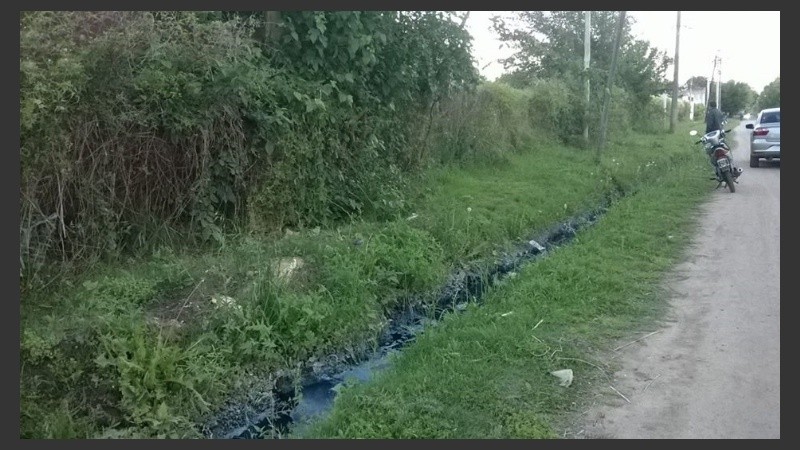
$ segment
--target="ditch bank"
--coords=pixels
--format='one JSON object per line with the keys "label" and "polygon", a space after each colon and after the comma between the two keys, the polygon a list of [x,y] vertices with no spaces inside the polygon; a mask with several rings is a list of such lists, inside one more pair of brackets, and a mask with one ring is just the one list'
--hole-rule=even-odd
{"label": "ditch bank", "polygon": [[232,401],[203,426],[202,433],[208,438],[237,439],[280,438],[300,430],[312,420],[326,413],[332,406],[339,388],[346,383],[364,382],[389,365],[391,357],[416,338],[428,326],[434,326],[445,314],[462,312],[470,303],[480,303],[485,292],[509,276],[514,276],[520,267],[571,241],[579,231],[593,225],[608,209],[613,202],[625,194],[619,189],[603,197],[599,205],[556,225],[490,262],[474,262],[450,275],[445,284],[426,301],[421,298],[409,298],[400,303],[404,305],[390,314],[385,327],[376,341],[362,343],[323,358],[313,358],[300,366],[273,374],[266,379],[245,398]]}

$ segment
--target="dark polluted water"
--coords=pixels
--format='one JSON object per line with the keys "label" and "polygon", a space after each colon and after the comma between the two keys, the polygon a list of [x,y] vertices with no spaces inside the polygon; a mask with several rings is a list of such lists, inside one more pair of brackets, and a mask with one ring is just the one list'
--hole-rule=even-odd
{"label": "dark polluted water", "polygon": [[396,354],[428,325],[435,323],[445,314],[464,310],[470,302],[479,303],[487,290],[524,264],[532,261],[549,250],[567,243],[576,235],[577,231],[593,224],[607,209],[608,199],[603,206],[568,220],[556,226],[542,236],[524,243],[488,268],[458,271],[450,276],[447,283],[439,290],[434,304],[411,303],[395,312],[391,317],[374,350],[362,352],[360,356],[335,357],[336,363],[305,369],[298,379],[291,381],[283,380],[282,388],[274,388],[271,407],[226,430],[217,430],[212,434],[227,439],[278,438],[301,431],[311,420],[322,416],[330,410],[339,388],[345,383],[357,383],[367,381],[390,364],[392,355]]}

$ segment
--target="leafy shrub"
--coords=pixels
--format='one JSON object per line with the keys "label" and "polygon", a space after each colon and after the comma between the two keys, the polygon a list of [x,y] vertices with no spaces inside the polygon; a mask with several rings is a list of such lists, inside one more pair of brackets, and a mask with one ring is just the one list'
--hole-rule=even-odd
{"label": "leafy shrub", "polygon": [[111,305],[118,304],[123,308],[133,305],[140,306],[151,300],[156,292],[154,284],[150,281],[141,278],[131,274],[122,274],[114,276],[106,276],[97,281],[88,281],[84,283],[85,292],[92,297],[91,302],[97,304]]}
{"label": "leafy shrub", "polygon": [[155,338],[142,327],[135,327],[128,333],[105,334],[100,337],[101,347],[95,362],[99,369],[111,369],[117,375],[114,384],[121,397],[119,405],[129,426],[145,428],[156,434],[170,433],[169,437],[184,437],[171,434],[179,425],[188,423],[185,417],[175,412],[179,411],[191,414],[199,414],[207,410],[208,404],[201,393],[211,395],[223,386],[221,366],[216,362],[214,353],[202,351],[198,344],[185,349],[166,343],[160,336]]}
{"label": "leafy shrub", "polygon": [[572,93],[566,82],[554,79],[540,79],[534,81],[529,89],[532,95],[529,106],[530,120],[535,127],[549,131],[563,138],[582,132],[583,116],[581,103]]}
{"label": "leafy shrub", "polygon": [[504,123],[501,114],[510,115],[511,107],[501,101],[492,90],[493,85],[482,84],[476,94],[463,93],[440,104],[431,120],[431,159],[441,164],[456,164],[460,161],[501,158],[507,152],[514,150],[509,142],[509,133],[513,132],[513,124]]}
{"label": "leafy shrub", "polygon": [[263,43],[264,16],[259,13],[135,12],[28,12],[21,14],[20,97],[22,176],[20,241],[21,280],[26,287],[43,283],[36,275],[54,259],[68,263],[170,242],[152,243],[152,237],[222,243],[226,231],[248,219],[253,229],[270,231],[286,225],[321,223],[367,214],[389,218],[403,210],[403,171],[418,167],[426,148],[410,138],[424,128],[413,114],[474,85],[478,79],[469,55],[470,35],[442,12],[283,12],[278,34]]}
{"label": "leafy shrub", "polygon": [[389,224],[381,233],[374,235],[365,247],[364,251],[369,259],[365,264],[366,276],[381,286],[386,286],[403,291],[420,291],[434,286],[443,276],[443,253],[441,248],[427,232],[412,227],[406,223],[397,221]]}

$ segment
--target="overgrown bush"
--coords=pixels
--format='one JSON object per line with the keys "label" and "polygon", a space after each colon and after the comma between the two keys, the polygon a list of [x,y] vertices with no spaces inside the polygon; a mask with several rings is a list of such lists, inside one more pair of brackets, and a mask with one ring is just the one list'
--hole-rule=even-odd
{"label": "overgrown bush", "polygon": [[636,104],[632,105],[632,112],[631,116],[632,122],[632,126],[638,131],[646,133],[653,133],[663,131],[665,126],[665,117],[663,109],[663,102],[661,98],[656,97],[652,97],[649,102],[642,104]]}
{"label": "overgrown bush", "polygon": [[555,79],[540,80],[535,80],[530,87],[531,97],[529,108],[530,119],[534,127],[552,132],[563,139],[582,133],[583,127],[583,102],[573,93],[565,82]]}
{"label": "overgrown bush", "polygon": [[[706,110],[705,105],[701,104],[697,104],[694,108],[694,122],[699,122],[704,123],[705,117],[705,112]],[[704,126],[703,129],[705,128]]]}
{"label": "overgrown bush", "polygon": [[529,90],[516,89],[501,83],[484,83],[478,88],[476,93],[463,93],[441,104],[432,120],[431,146],[433,150],[431,156],[433,160],[445,164],[463,161],[499,161],[510,152],[520,151],[531,140],[534,131],[529,114],[529,103],[532,95]]}
{"label": "overgrown bush", "polygon": [[[276,113],[270,79],[274,74],[253,48],[243,44],[249,33],[247,26],[238,22],[199,23],[191,13],[158,16],[147,13],[43,13],[24,15],[21,37],[21,110],[28,104],[40,104],[21,125],[22,186],[21,205],[21,263],[32,274],[52,255],[66,261],[104,254],[143,244],[154,234],[149,225],[168,227],[189,223],[204,237],[219,236],[222,216],[234,214],[242,205],[237,193],[243,190],[245,171],[250,167],[255,149],[244,139],[249,115]],[[40,92],[52,92],[55,86],[69,86],[69,101],[41,98]],[[43,53],[50,47],[62,48],[61,63],[45,64]],[[50,39],[39,39],[42,29],[49,29]]]}
{"label": "overgrown bush", "polygon": [[34,286],[45,266],[159,246],[158,239],[222,242],[227,227],[249,225],[252,230],[274,230],[286,225],[317,224],[370,213],[378,217],[391,217],[403,208],[403,171],[418,167],[426,157],[427,139],[417,140],[425,126],[413,115],[475,85],[478,78],[469,53],[469,34],[441,12],[284,12],[279,32],[267,46],[261,41],[266,19],[259,13],[129,12],[31,12],[21,14],[20,96],[22,179],[20,206],[20,262],[23,287]]}

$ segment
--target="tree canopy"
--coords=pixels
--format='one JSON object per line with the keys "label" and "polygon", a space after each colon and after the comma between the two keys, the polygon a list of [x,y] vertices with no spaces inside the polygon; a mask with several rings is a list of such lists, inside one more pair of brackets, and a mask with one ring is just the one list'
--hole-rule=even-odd
{"label": "tree canopy", "polygon": [[757,96],[756,92],[746,83],[731,80],[722,84],[720,88],[722,101],[721,106],[722,111],[731,115],[734,115],[752,108]]}
{"label": "tree canopy", "polygon": [[[493,17],[493,26],[502,41],[517,50],[514,54],[502,61],[506,68],[517,74],[516,78],[557,78],[580,81],[583,70],[585,20],[583,11],[524,11],[507,18]],[[651,95],[659,94],[668,88],[665,78],[666,69],[671,60],[666,54],[650,46],[649,42],[635,39],[631,32],[631,20],[629,16],[623,25],[617,83],[642,101],[647,101]],[[592,11],[590,38],[591,51],[590,76],[594,85],[602,85],[611,62],[615,30],[618,13],[613,11]]]}
{"label": "tree canopy", "polygon": [[780,77],[778,77],[764,88],[758,97],[757,101],[758,109],[763,109],[776,107],[780,107]]}

